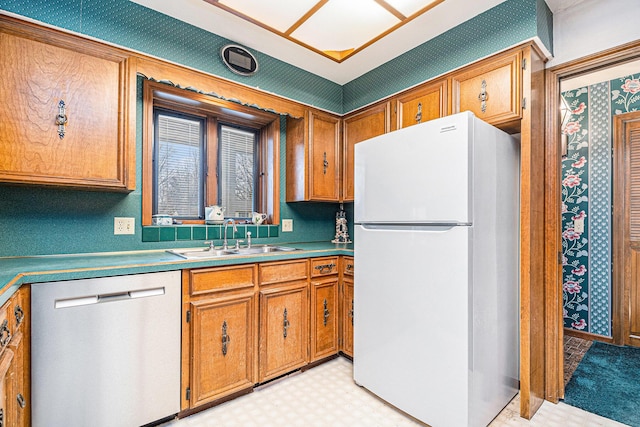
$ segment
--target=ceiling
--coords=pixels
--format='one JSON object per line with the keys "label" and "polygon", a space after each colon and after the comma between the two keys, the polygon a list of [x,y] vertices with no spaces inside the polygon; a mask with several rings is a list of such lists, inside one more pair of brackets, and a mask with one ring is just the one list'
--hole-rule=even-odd
{"label": "ceiling", "polygon": [[[187,0],[175,1],[153,0],[131,0],[137,3],[229,39],[252,50],[256,50],[301,68],[339,84],[345,84],[376,67],[499,4],[504,0],[252,0]],[[574,6],[584,0],[546,0],[552,12],[556,13]]]}

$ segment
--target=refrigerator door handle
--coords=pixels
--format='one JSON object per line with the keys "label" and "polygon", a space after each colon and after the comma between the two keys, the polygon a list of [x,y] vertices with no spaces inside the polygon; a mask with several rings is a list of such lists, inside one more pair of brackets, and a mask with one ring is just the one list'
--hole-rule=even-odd
{"label": "refrigerator door handle", "polygon": [[413,231],[436,232],[446,232],[456,227],[467,226],[471,226],[471,223],[441,223],[435,224],[431,223],[427,224],[411,223],[400,224],[400,223],[387,224],[375,223],[358,224],[363,228],[369,230],[398,230]]}

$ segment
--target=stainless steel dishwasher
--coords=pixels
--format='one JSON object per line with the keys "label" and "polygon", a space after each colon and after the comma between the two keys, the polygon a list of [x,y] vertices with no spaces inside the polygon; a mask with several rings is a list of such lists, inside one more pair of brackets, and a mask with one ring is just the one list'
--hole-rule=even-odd
{"label": "stainless steel dishwasher", "polygon": [[179,271],[32,284],[32,426],[99,427],[140,426],[165,418],[179,412],[180,400],[180,367],[181,283]]}

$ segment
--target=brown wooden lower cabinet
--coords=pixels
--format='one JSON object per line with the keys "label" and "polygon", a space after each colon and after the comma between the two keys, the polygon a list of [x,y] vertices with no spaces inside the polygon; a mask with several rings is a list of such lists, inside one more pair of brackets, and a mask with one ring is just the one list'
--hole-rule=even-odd
{"label": "brown wooden lower cabinet", "polygon": [[28,319],[29,313],[30,290],[29,286],[22,286],[0,309],[0,417],[2,426],[21,427],[26,427],[30,425],[30,357],[29,348],[30,332]]}
{"label": "brown wooden lower cabinet", "polygon": [[354,283],[352,278],[346,279],[343,279],[342,294],[342,307],[343,307],[341,315],[342,323],[341,346],[340,350],[345,354],[353,358],[353,336],[354,314]]}
{"label": "brown wooden lower cabinet", "polygon": [[241,390],[253,387],[255,381],[253,372],[254,352],[254,324],[255,296],[253,292],[243,294],[191,302],[191,338],[192,354],[190,406],[196,407]]}
{"label": "brown wooden lower cabinet", "polygon": [[256,341],[257,307],[256,302],[257,280],[257,267],[253,264],[243,265],[183,270],[182,278],[183,282],[182,367],[182,386],[181,411],[188,411],[241,391],[252,389],[257,380],[256,371]]}
{"label": "brown wooden lower cabinet", "polygon": [[311,330],[310,344],[311,348],[310,363],[335,354],[338,352],[338,334],[339,314],[338,305],[339,301],[338,296],[338,288],[339,280],[337,274],[336,276],[320,280],[315,280],[311,282]]}
{"label": "brown wooden lower cabinet", "polygon": [[10,394],[11,396],[12,370],[12,366],[14,355],[11,350],[5,350],[0,358],[0,417],[2,417],[3,425],[12,425],[14,417],[12,413],[11,401]]}
{"label": "brown wooden lower cabinet", "polygon": [[[342,257],[333,256],[218,267],[183,270],[182,380],[183,392],[181,403],[182,416],[233,397],[236,394],[249,391],[257,384],[266,382],[343,351],[346,355],[352,356],[352,323],[343,319],[352,319],[353,258],[349,256],[347,264],[343,264]],[[342,294],[340,265],[346,269],[345,280],[347,294]],[[349,337],[344,339],[340,336],[346,333]]]}
{"label": "brown wooden lower cabinet", "polygon": [[259,329],[260,345],[259,381],[263,382],[304,366],[308,363],[308,286],[308,281],[301,281],[268,289],[260,289],[260,325]]}

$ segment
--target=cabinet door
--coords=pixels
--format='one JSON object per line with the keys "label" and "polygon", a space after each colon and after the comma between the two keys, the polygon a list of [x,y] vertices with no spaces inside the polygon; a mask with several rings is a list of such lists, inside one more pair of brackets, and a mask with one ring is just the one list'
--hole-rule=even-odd
{"label": "cabinet door", "polygon": [[27,359],[25,352],[25,341],[21,330],[13,338],[9,346],[14,355],[10,369],[10,375],[11,381],[8,388],[7,399],[7,406],[11,414],[11,418],[15,421],[11,425],[17,427],[28,427],[30,424],[30,408],[27,401],[28,393],[27,387],[28,387],[25,363]]}
{"label": "cabinet door", "polygon": [[338,349],[338,276],[321,281],[311,281],[311,350],[310,361],[312,362],[337,353]]}
{"label": "cabinet door", "polygon": [[308,333],[308,287],[307,282],[299,282],[288,286],[269,289],[260,290],[260,369],[259,382],[263,382],[303,366],[307,363]]}
{"label": "cabinet door", "polygon": [[354,197],[354,148],[355,144],[364,140],[386,133],[390,131],[390,102],[385,103],[372,107],[344,119],[343,124],[343,157],[342,200],[346,202],[353,201]]}
{"label": "cabinet door", "polygon": [[192,408],[244,389],[253,387],[254,383],[253,365],[254,359],[254,292],[243,295],[191,302],[192,321],[191,338],[192,348],[191,384],[192,390],[190,404]]}
{"label": "cabinet door", "polygon": [[520,83],[522,75],[520,52],[516,52],[494,58],[469,67],[452,76],[453,113],[465,111],[471,111],[479,118],[491,124],[496,125],[504,124],[521,118],[521,106]]}
{"label": "cabinet door", "polygon": [[[0,50],[4,59],[0,62],[0,106],[0,141],[0,181],[123,191],[135,189],[135,166],[134,151],[129,150],[127,117],[129,110],[129,91],[127,84],[129,69],[127,58],[114,49],[94,46],[90,41],[80,42],[70,36],[66,37],[56,33],[44,33],[42,29],[18,34],[6,32],[12,23],[0,21]],[[55,124],[59,116],[67,123],[61,127]]]}
{"label": "cabinet door", "polygon": [[354,287],[353,280],[345,278],[343,281],[343,286],[342,305],[343,309],[342,320],[342,352],[351,357],[353,357],[353,335],[354,313],[354,292],[353,294]]}
{"label": "cabinet door", "polygon": [[414,125],[447,115],[447,81],[443,80],[437,82],[431,83],[423,87],[418,87],[399,97],[395,102],[395,129],[398,129]]}
{"label": "cabinet door", "polygon": [[339,201],[340,162],[340,120],[336,117],[318,113],[309,112],[309,172],[310,200],[323,201]]}
{"label": "cabinet door", "polygon": [[10,348],[1,353],[0,362],[0,417],[3,421],[2,426],[15,426],[15,418],[12,409],[13,411],[12,401],[10,397],[12,386],[12,366],[14,355]]}

